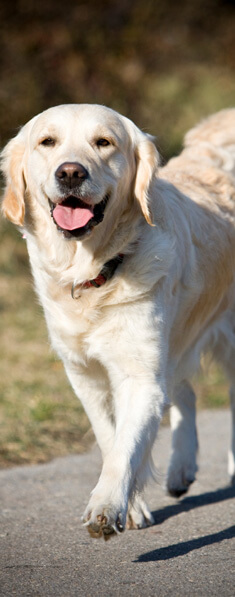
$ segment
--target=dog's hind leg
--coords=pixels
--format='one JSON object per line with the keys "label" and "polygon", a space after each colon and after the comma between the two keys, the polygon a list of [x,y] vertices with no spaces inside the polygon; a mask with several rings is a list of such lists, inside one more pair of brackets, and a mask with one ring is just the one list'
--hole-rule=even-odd
{"label": "dog's hind leg", "polygon": [[230,383],[230,393],[231,415],[232,420],[231,423],[231,442],[228,457],[228,471],[232,485],[235,485],[235,372],[234,368],[235,358],[235,310],[231,309],[226,312],[216,328],[216,332],[211,344],[211,348],[214,358],[222,365]]}
{"label": "dog's hind leg", "polygon": [[190,485],[195,479],[195,475],[197,470],[196,458],[198,445],[197,438],[195,415],[195,404],[196,398],[193,390],[189,382],[185,380],[176,388],[172,406],[170,410],[170,417],[172,432],[172,445],[171,454],[167,477],[167,489],[170,495],[177,497],[187,492]]}

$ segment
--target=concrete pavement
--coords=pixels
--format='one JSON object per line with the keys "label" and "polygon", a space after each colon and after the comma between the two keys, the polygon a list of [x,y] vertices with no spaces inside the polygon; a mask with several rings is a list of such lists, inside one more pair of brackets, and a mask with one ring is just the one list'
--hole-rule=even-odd
{"label": "concrete pavement", "polygon": [[200,450],[200,471],[187,497],[178,501],[165,495],[162,487],[170,445],[168,428],[162,427],[155,449],[155,459],[159,472],[159,484],[150,486],[146,494],[155,518],[155,526],[139,531],[127,531],[122,535],[106,543],[102,540],[92,540],[79,520],[86,505],[89,493],[97,480],[101,464],[99,452],[96,446],[87,454],[57,459],[45,465],[16,468],[0,471],[0,499],[1,511],[0,544],[0,595],[6,597],[16,596],[21,597],[100,597],[133,596],[137,597],[194,596],[235,597],[235,488],[228,487],[227,466],[227,454],[230,430],[230,413],[226,410],[213,411],[202,411],[198,416],[198,423]]}

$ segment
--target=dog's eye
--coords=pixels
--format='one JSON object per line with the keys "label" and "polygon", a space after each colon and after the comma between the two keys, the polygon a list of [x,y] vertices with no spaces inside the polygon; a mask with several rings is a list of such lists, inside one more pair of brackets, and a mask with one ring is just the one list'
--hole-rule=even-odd
{"label": "dog's eye", "polygon": [[41,145],[46,146],[54,146],[55,144],[55,139],[54,139],[50,137],[46,138],[40,142]]}
{"label": "dog's eye", "polygon": [[108,141],[108,140],[104,138],[101,138],[97,140],[96,145],[99,147],[105,147],[109,145],[110,145],[110,141]]}

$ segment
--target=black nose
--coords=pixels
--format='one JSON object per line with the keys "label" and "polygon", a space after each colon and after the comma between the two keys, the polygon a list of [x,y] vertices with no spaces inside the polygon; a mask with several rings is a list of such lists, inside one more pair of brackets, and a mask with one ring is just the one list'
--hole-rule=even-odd
{"label": "black nose", "polygon": [[84,180],[88,178],[88,171],[80,164],[76,162],[65,162],[58,167],[55,173],[55,176],[57,180],[61,185],[66,187],[73,188],[81,184]]}

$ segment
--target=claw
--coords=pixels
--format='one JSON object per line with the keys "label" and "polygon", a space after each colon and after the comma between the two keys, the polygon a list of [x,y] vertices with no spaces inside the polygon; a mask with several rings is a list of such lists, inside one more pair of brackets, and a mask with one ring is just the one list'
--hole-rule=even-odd
{"label": "claw", "polygon": [[116,526],[119,533],[122,533],[124,531],[124,527],[121,522],[119,516],[116,522]]}

